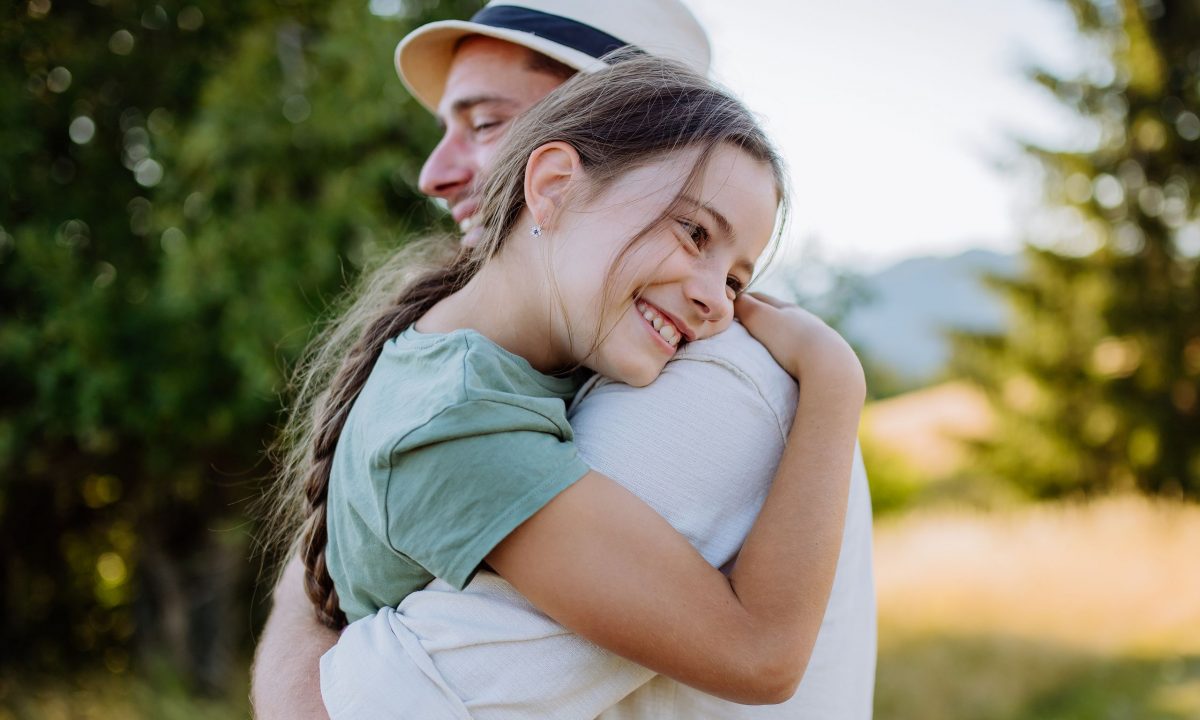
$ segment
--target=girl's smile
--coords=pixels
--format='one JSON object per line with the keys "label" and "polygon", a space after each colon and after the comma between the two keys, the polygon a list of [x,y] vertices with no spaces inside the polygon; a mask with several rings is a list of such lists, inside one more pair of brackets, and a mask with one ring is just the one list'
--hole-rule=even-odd
{"label": "girl's smile", "polygon": [[637,387],[650,383],[685,342],[710,337],[727,328],[733,319],[733,300],[746,284],[775,227],[777,192],[770,169],[730,144],[716,147],[690,188],[682,188],[696,155],[680,151],[628,173],[590,204],[564,212],[552,232],[560,246],[554,249],[567,324],[579,328],[597,327],[597,333],[575,339],[574,351],[582,363],[595,371]]}
{"label": "girl's smile", "polygon": [[685,332],[667,315],[657,308],[642,300],[634,303],[634,311],[641,315],[644,324],[657,343],[663,346],[669,355],[673,355],[680,342],[685,339]]}

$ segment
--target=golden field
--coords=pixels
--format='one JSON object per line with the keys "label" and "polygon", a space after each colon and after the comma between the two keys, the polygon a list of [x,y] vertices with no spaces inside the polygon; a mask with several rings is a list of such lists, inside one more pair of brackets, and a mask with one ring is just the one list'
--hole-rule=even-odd
{"label": "golden field", "polygon": [[877,506],[892,512],[877,518],[875,544],[880,636],[876,707],[880,720],[1019,719],[1198,719],[1200,711],[1200,506],[1128,496],[1085,503],[1021,503],[1015,494],[972,477],[960,439],[986,436],[991,421],[983,396],[964,383],[951,382],[874,403],[865,410],[862,435]]}
{"label": "golden field", "polygon": [[1043,504],[1017,510],[987,513],[965,510],[917,511],[876,524],[876,570],[880,628],[880,650],[876,703],[878,718],[1129,718],[1200,719],[1200,507],[1127,497],[1087,505]]}

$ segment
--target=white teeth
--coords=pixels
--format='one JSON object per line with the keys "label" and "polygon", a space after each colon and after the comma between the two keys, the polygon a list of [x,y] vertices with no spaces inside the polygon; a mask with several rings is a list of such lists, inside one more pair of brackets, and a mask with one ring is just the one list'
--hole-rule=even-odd
{"label": "white teeth", "polygon": [[674,347],[678,345],[682,338],[681,332],[668,320],[644,302],[638,301],[634,305],[644,319],[650,324],[667,343]]}
{"label": "white teeth", "polygon": [[475,223],[475,218],[472,216],[465,218],[459,222],[460,230],[464,233],[469,232],[473,227]]}

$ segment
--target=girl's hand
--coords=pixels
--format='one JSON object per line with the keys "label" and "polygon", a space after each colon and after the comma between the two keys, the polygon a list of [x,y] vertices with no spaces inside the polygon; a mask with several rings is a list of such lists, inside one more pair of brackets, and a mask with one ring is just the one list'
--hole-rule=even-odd
{"label": "girl's hand", "polygon": [[735,314],[747,330],[765,346],[778,363],[798,380],[807,375],[824,375],[831,373],[845,380],[854,380],[865,387],[861,363],[848,343],[836,332],[815,315],[799,307],[762,293],[744,293],[735,301]]}

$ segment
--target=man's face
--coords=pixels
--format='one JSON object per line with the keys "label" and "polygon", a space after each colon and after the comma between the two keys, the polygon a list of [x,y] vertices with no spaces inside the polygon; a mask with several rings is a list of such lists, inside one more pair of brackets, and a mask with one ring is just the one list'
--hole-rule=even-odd
{"label": "man's face", "polygon": [[530,51],[514,44],[486,37],[471,37],[460,46],[451,65],[437,115],[445,131],[442,139],[424,164],[419,179],[419,188],[426,195],[446,199],[454,220],[464,232],[463,245],[474,246],[480,238],[481,230],[473,224],[478,206],[480,184],[512,120],[561,84],[561,79],[549,73],[530,69]]}

